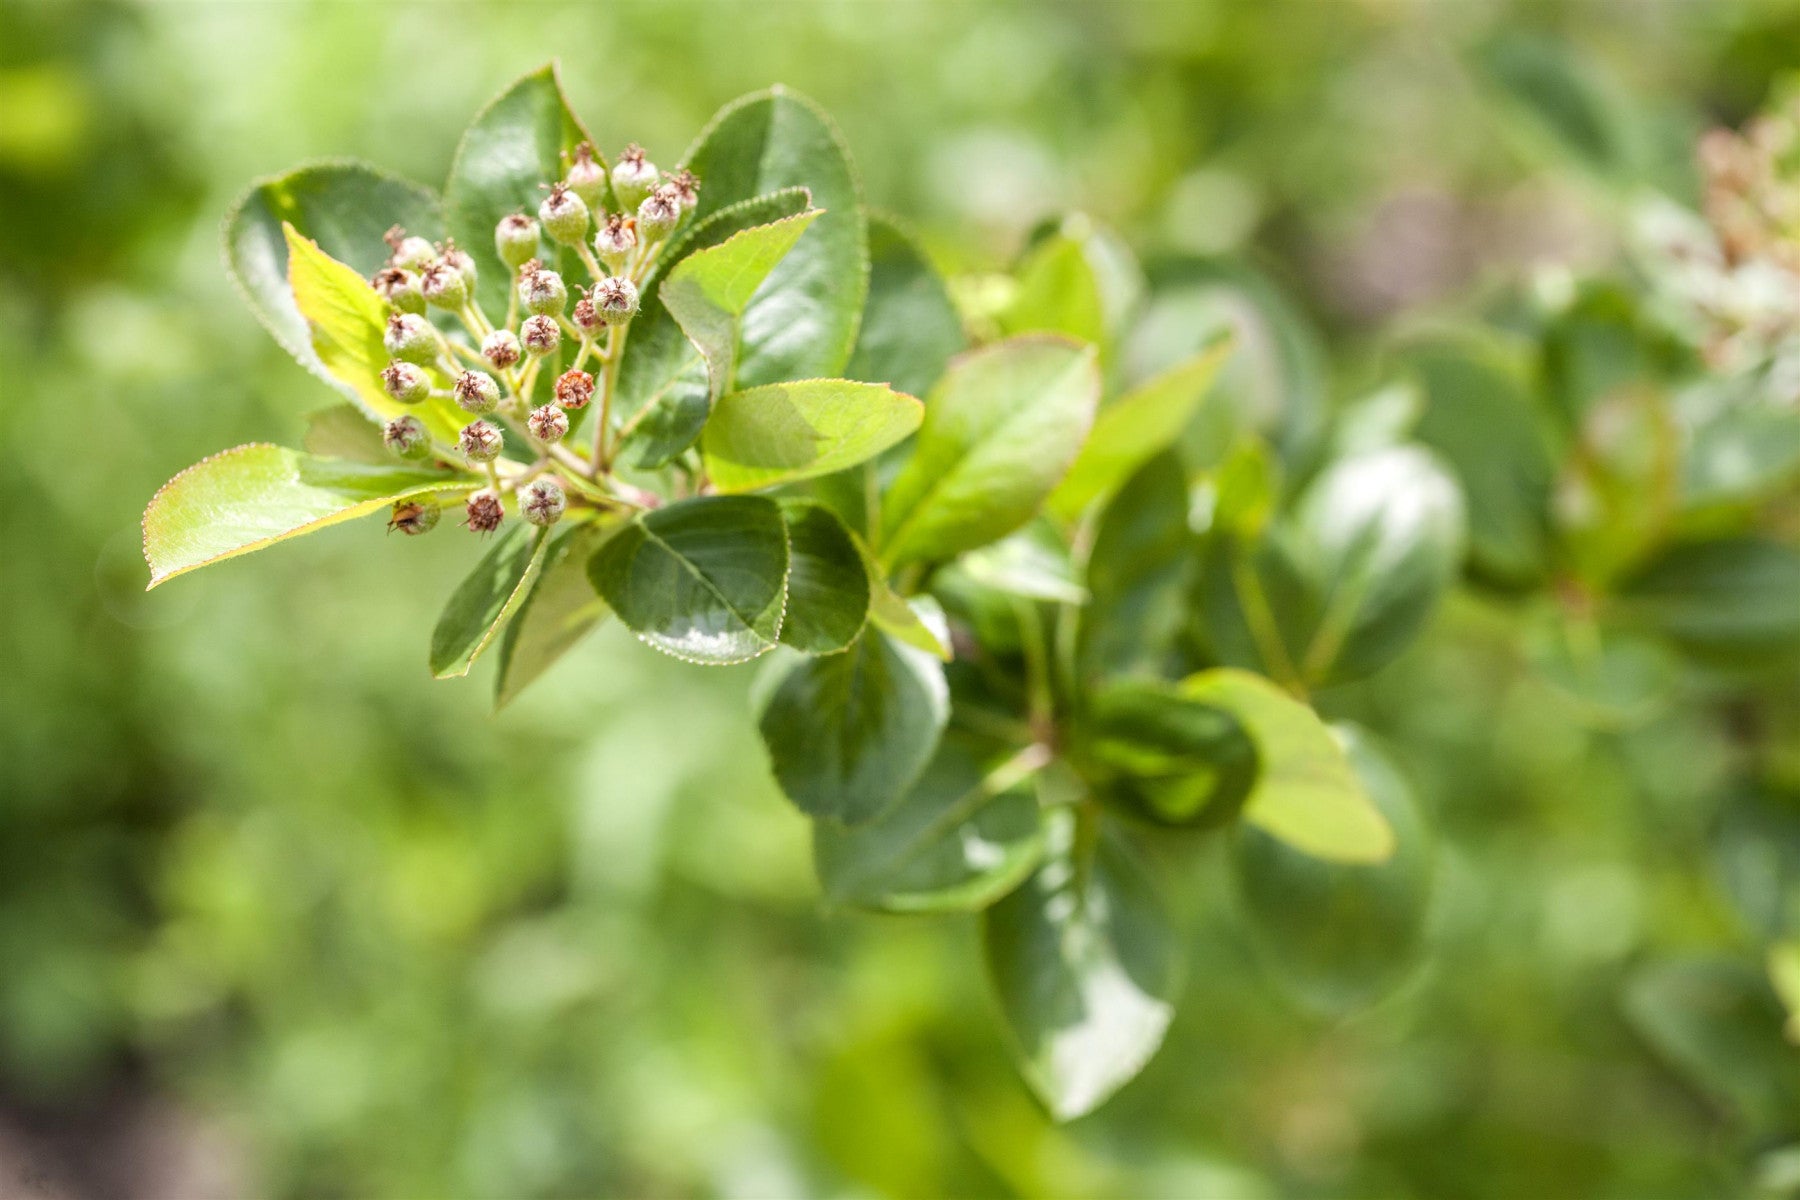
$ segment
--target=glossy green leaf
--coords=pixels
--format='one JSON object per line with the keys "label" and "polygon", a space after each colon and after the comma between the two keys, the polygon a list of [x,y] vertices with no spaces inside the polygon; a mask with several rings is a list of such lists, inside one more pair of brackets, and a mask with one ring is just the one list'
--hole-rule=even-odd
{"label": "glossy green leaf", "polygon": [[210,457],[174,477],[152,499],[143,516],[144,553],[151,570],[150,587],[187,571],[385,508],[397,500],[478,487],[465,476],[392,464],[383,466],[319,458],[261,442],[239,447]]}
{"label": "glossy green leaf", "polygon": [[1157,681],[1119,681],[1101,690],[1089,701],[1081,726],[1083,753],[1101,784],[1102,797],[1130,814],[1161,825],[1213,827],[1236,818],[1258,777],[1257,749],[1239,721],[1226,710],[1183,694],[1176,686]]}
{"label": "glossy green leaf", "polygon": [[288,241],[282,226],[291,225],[326,254],[367,279],[383,265],[390,252],[382,234],[396,224],[433,241],[444,236],[437,198],[432,191],[362,163],[347,161],[315,164],[257,182],[235,205],[224,223],[226,262],[252,310],[278,341],[307,368],[328,381],[336,383],[313,350],[312,335],[289,287]]}
{"label": "glossy green leaf", "polygon": [[1195,543],[1188,522],[1188,488],[1180,460],[1169,452],[1152,459],[1123,485],[1103,510],[1096,527],[1084,575],[1090,600],[1080,620],[1079,659],[1083,676],[1122,674],[1161,675],[1186,621]]}
{"label": "glossy green leaf", "polygon": [[1099,410],[1090,433],[1067,474],[1045,502],[1050,512],[1066,521],[1073,521],[1090,503],[1117,488],[1143,464],[1175,442],[1212,385],[1232,346],[1227,338],[1212,347],[1167,370]]}
{"label": "glossy green leaf", "polygon": [[[503,216],[520,211],[535,214],[544,194],[540,186],[562,179],[575,146],[590,139],[567,103],[554,62],[524,75],[481,110],[464,133],[453,160],[444,198],[447,224],[459,247],[474,256],[478,272],[476,298],[492,320],[499,321],[508,310],[512,271],[499,259],[494,243],[494,230]],[[546,260],[568,271],[579,260],[545,242]]]}
{"label": "glossy green leaf", "polygon": [[1692,654],[1725,665],[1752,667],[1780,664],[1800,652],[1800,548],[1753,536],[1672,545],[1623,584],[1619,597],[1626,612],[1665,635]]}
{"label": "glossy green leaf", "polygon": [[430,664],[435,678],[464,677],[529,595],[541,569],[548,542],[548,531],[519,523],[503,533],[450,598],[434,630],[430,648]]}
{"label": "glossy green leaf", "polygon": [[922,397],[939,380],[953,357],[967,347],[967,336],[944,282],[911,238],[896,224],[882,216],[870,216],[868,231],[871,267],[868,297],[855,348],[845,372],[849,378],[887,383],[901,393]]}
{"label": "glossy green leaf", "polygon": [[657,293],[662,303],[707,364],[712,401],[736,384],[743,340],[741,321],[753,296],[814,221],[822,215],[822,210],[814,209],[772,223],[742,230],[719,244],[693,252],[672,268]]}
{"label": "glossy green leaf", "polygon": [[898,804],[875,821],[852,829],[818,821],[813,828],[813,860],[825,897],[835,903],[902,913],[979,911],[1012,889],[1034,868],[1043,847],[1039,803],[1025,780],[1031,762],[1017,756],[997,766],[984,760],[975,743],[948,734],[923,774]]}
{"label": "glossy green leaf", "polygon": [[707,472],[719,492],[747,491],[828,474],[863,462],[907,437],[918,428],[924,412],[919,400],[881,385],[840,380],[809,380],[774,384],[726,394],[718,399],[703,434],[702,449]]}
{"label": "glossy green leaf", "polygon": [[896,640],[946,662],[952,658],[949,635],[941,608],[931,596],[902,597],[893,590],[865,550],[865,562],[869,569],[871,593],[870,604],[870,622]]}
{"label": "glossy green leaf", "polygon": [[706,664],[727,664],[749,660],[774,648],[781,627],[789,559],[786,530],[778,505],[764,497],[702,497],[683,501],[636,516],[593,554],[588,567],[592,585],[623,623],[648,644],[675,657]]}
{"label": "glossy green leaf", "polygon": [[702,181],[695,223],[741,201],[786,188],[805,187],[823,213],[803,244],[776,266],[743,312],[735,385],[745,387],[788,380],[840,376],[851,353],[868,287],[869,263],[866,226],[859,185],[840,135],[822,110],[809,99],[781,86],[737,100],[718,113],[686,155],[686,164]]}
{"label": "glossy green leaf", "polygon": [[1094,848],[1076,838],[1067,810],[1055,812],[1048,822],[1046,861],[1031,878],[984,914],[983,939],[987,968],[1023,1074],[1055,1119],[1070,1120],[1093,1110],[1139,1072],[1157,1050],[1171,1021],[1180,975],[1180,942],[1168,914],[1139,865],[1121,843],[1103,834]]}
{"label": "glossy green leaf", "polygon": [[870,628],[844,653],[781,664],[767,685],[758,723],[776,778],[786,795],[806,814],[852,826],[874,821],[901,799],[930,761],[947,720],[950,700],[939,660]]}
{"label": "glossy green leaf", "polygon": [[848,648],[863,631],[870,611],[870,580],[862,555],[837,516],[821,504],[793,500],[782,505],[788,531],[789,567],[786,613],[780,633],[780,642],[810,654],[831,654]]}
{"label": "glossy green leaf", "polygon": [[1093,349],[1051,337],[1025,336],[990,345],[958,358],[927,400],[925,418],[912,454],[883,499],[883,560],[891,565],[919,559],[942,559],[993,541],[1025,523],[1067,470],[1091,424],[1100,386]]}
{"label": "glossy green leaf", "polygon": [[1385,863],[1373,864],[1327,862],[1300,852],[1251,824],[1242,825],[1234,841],[1232,860],[1241,906],[1267,964],[1279,981],[1310,1007],[1338,1014],[1372,1002],[1398,982],[1417,958],[1433,879],[1433,838],[1407,782],[1364,733],[1340,728],[1351,764],[1365,791],[1395,834],[1395,852]]}
{"label": "glossy green leaf", "polygon": [[1077,605],[1085,603],[1089,595],[1078,579],[1068,548],[1059,535],[1044,522],[1036,522],[1014,534],[968,553],[959,560],[958,567],[983,586],[1026,599]]}
{"label": "glossy green leaf", "polygon": [[1059,233],[1049,235],[1029,250],[1016,271],[1017,288],[1009,306],[1000,314],[999,324],[1005,333],[1050,333],[1097,345],[1106,337],[1107,326],[1099,282],[1079,239]]}
{"label": "glossy green leaf", "polygon": [[586,568],[594,551],[619,528],[618,524],[586,522],[556,534],[547,548],[537,582],[505,630],[496,677],[495,709],[505,706],[572,649],[609,615],[609,609],[593,588]]}
{"label": "glossy green leaf", "polygon": [[1336,862],[1377,863],[1385,861],[1395,850],[1395,834],[1356,776],[1341,743],[1312,710],[1260,676],[1228,667],[1193,674],[1180,686],[1185,695],[1219,707],[1237,718],[1255,744],[1261,765],[1257,781],[1243,808],[1244,820],[1308,855]]}

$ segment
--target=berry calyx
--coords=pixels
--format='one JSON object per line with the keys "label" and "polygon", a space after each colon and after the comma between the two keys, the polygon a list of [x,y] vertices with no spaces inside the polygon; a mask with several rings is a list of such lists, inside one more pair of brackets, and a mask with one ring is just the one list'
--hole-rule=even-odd
{"label": "berry calyx", "polygon": [[422,365],[434,362],[440,353],[437,333],[424,317],[414,313],[394,313],[389,319],[384,332],[384,347],[393,358]]}
{"label": "berry calyx", "polygon": [[453,386],[453,393],[459,405],[466,411],[476,414],[490,413],[497,407],[502,394],[495,380],[484,372],[467,370],[458,377]]}
{"label": "berry calyx", "polygon": [[488,463],[498,457],[503,444],[503,433],[497,426],[484,420],[477,420],[464,427],[459,434],[459,449],[471,462]]}
{"label": "berry calyx", "polygon": [[465,506],[465,527],[478,534],[492,533],[500,526],[504,518],[504,509],[500,496],[492,489],[484,488],[473,493],[468,497]]}
{"label": "berry calyx", "polygon": [[430,453],[430,438],[422,422],[410,415],[401,415],[387,422],[383,429],[383,444],[388,451],[403,459],[422,459]]}
{"label": "berry calyx", "polygon": [[420,403],[431,395],[431,383],[429,377],[422,369],[413,363],[397,360],[390,363],[381,373],[381,379],[384,390],[396,401],[402,404],[411,405]]}
{"label": "berry calyx", "polygon": [[522,513],[529,523],[542,527],[548,527],[560,520],[566,511],[567,501],[563,486],[550,476],[539,476],[519,489],[519,500]]}
{"label": "berry calyx", "polygon": [[560,315],[566,306],[568,297],[567,289],[560,275],[554,271],[539,269],[521,275],[518,289],[520,301],[528,311],[534,314],[553,316]]}
{"label": "berry calyx", "polygon": [[519,211],[503,217],[495,228],[495,245],[498,256],[508,267],[515,270],[537,256],[540,234],[538,222],[526,214]]}
{"label": "berry calyx", "polygon": [[496,330],[485,338],[480,351],[483,357],[497,369],[503,370],[511,367],[519,362],[523,353],[518,337],[509,330]]}
{"label": "berry calyx", "polygon": [[614,276],[601,281],[592,289],[591,298],[597,313],[602,323],[609,326],[625,324],[635,316],[639,308],[639,295],[636,287],[629,279]]}
{"label": "berry calyx", "polygon": [[372,278],[371,283],[375,290],[394,307],[402,312],[423,313],[426,307],[419,276],[412,272],[395,266],[381,268]]}
{"label": "berry calyx", "polygon": [[521,326],[521,340],[527,352],[536,357],[543,357],[556,351],[560,344],[561,330],[556,321],[548,316],[538,315],[527,319]]}
{"label": "berry calyx", "polygon": [[607,173],[595,157],[594,148],[591,143],[585,141],[576,146],[573,159],[564,180],[565,184],[582,199],[590,209],[597,210],[602,206],[607,186]]}
{"label": "berry calyx", "polygon": [[637,236],[634,223],[626,216],[616,213],[608,215],[603,225],[596,231],[593,241],[596,256],[610,271],[617,272],[625,265],[637,244]]}
{"label": "berry calyx", "polygon": [[538,215],[543,231],[552,241],[565,246],[576,246],[586,237],[590,223],[590,215],[586,202],[561,181],[551,185],[549,194],[540,206]]}
{"label": "berry calyx", "polygon": [[408,536],[418,536],[429,532],[437,525],[441,515],[441,507],[434,501],[405,500],[396,502],[392,507],[388,527],[390,531],[397,530]]}
{"label": "berry calyx", "polygon": [[592,375],[580,369],[571,369],[558,376],[554,386],[554,399],[556,404],[567,410],[578,410],[585,407],[591,400],[595,392],[595,381]]}
{"label": "berry calyx", "polygon": [[628,208],[636,207],[654,190],[658,176],[657,168],[647,158],[644,150],[634,142],[623,151],[611,172],[611,178],[615,194],[622,205]]}
{"label": "berry calyx", "polygon": [[554,443],[560,441],[567,435],[569,428],[569,420],[567,414],[560,408],[553,404],[533,409],[527,417],[527,426],[532,436],[538,440],[547,443]]}

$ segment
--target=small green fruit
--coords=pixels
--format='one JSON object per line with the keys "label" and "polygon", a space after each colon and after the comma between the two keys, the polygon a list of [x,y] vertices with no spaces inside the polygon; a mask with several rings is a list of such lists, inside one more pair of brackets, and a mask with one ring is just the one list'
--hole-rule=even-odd
{"label": "small green fruit", "polygon": [[581,243],[588,233],[590,216],[588,208],[583,199],[561,182],[551,185],[550,193],[540,206],[538,215],[543,231],[553,241],[564,246],[575,246]]}
{"label": "small green fruit", "polygon": [[643,149],[634,143],[626,148],[612,170],[611,177],[614,192],[622,206],[634,208],[655,189],[658,174],[657,169],[647,158]]}
{"label": "small green fruit", "polygon": [[540,235],[538,222],[524,213],[512,213],[502,218],[496,227],[495,236],[496,253],[507,266],[515,271],[538,254]]}
{"label": "small green fruit", "polygon": [[468,497],[465,507],[465,526],[478,534],[491,533],[500,526],[504,518],[504,508],[500,497],[492,488],[484,488],[473,493]]}
{"label": "small green fruit", "polygon": [[595,252],[600,261],[612,272],[619,273],[629,259],[637,244],[637,236],[634,223],[623,214],[608,214],[604,223],[595,234],[593,241]]}
{"label": "small green fruit", "polygon": [[564,410],[553,404],[542,406],[531,411],[527,420],[528,429],[534,438],[547,443],[560,442],[569,431],[569,420]]}
{"label": "small green fruit", "polygon": [[528,318],[521,326],[521,340],[527,353],[537,357],[543,357],[555,352],[560,345],[561,329],[553,317],[539,315]]}
{"label": "small green fruit", "polygon": [[560,520],[566,511],[567,501],[563,487],[553,478],[546,476],[539,476],[523,486],[519,491],[519,500],[522,513],[529,523],[542,527],[548,527]]}
{"label": "small green fruit", "polygon": [[453,392],[458,404],[466,411],[476,414],[490,413],[497,407],[501,396],[501,391],[495,380],[484,372],[469,370],[463,372],[454,383]]}
{"label": "small green fruit", "polygon": [[372,279],[371,284],[389,303],[402,312],[424,313],[426,305],[418,275],[402,268],[390,266],[379,270]]}
{"label": "small green fruit", "polygon": [[391,249],[390,265],[420,274],[437,256],[436,250],[427,239],[416,236],[409,236],[401,226],[395,225],[384,234],[384,239]]}
{"label": "small green fruit", "polygon": [[384,334],[384,347],[393,358],[412,363],[427,365],[435,361],[439,354],[439,342],[437,333],[424,317],[413,313],[397,313],[390,316]]}
{"label": "small green fruit", "polygon": [[381,373],[381,379],[384,390],[395,400],[401,404],[412,405],[422,402],[431,395],[431,384],[428,376],[418,365],[395,359]]}
{"label": "small green fruit", "polygon": [[484,463],[493,461],[500,453],[503,443],[503,435],[498,426],[484,420],[477,420],[464,427],[459,433],[459,449],[471,462]]}
{"label": "small green fruit", "polygon": [[639,310],[639,295],[636,287],[629,279],[614,276],[601,281],[594,288],[591,295],[594,306],[602,323],[609,326],[621,325],[630,321]]}
{"label": "small green fruit", "polygon": [[683,213],[679,196],[673,188],[666,186],[658,188],[642,201],[637,211],[636,223],[639,230],[645,238],[652,240],[660,239],[674,229]]}
{"label": "small green fruit", "polygon": [[441,507],[433,500],[408,500],[396,502],[392,507],[388,527],[390,531],[397,530],[408,536],[417,536],[430,532],[438,523],[441,516]]}
{"label": "small green fruit", "polygon": [[488,335],[481,346],[481,353],[486,360],[497,369],[504,370],[518,364],[523,353],[518,337],[509,330],[499,329]]}
{"label": "small green fruit", "polygon": [[598,211],[603,206],[607,189],[607,173],[595,159],[593,145],[584,141],[576,147],[573,160],[564,181],[568,188],[581,198],[590,210]]}
{"label": "small green fruit", "polygon": [[388,451],[403,459],[423,459],[430,453],[430,439],[422,422],[410,415],[401,415],[387,422],[383,429],[383,444]]}
{"label": "small green fruit", "polygon": [[567,288],[559,274],[549,270],[540,269],[521,276],[518,288],[520,301],[528,311],[534,314],[553,316],[560,315],[566,306],[568,298]]}

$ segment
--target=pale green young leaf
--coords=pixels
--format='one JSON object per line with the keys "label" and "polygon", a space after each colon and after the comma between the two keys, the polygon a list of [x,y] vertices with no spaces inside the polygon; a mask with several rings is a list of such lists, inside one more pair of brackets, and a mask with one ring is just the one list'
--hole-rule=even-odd
{"label": "pale green young leaf", "polygon": [[922,595],[906,599],[893,590],[865,550],[865,561],[868,566],[871,586],[870,621],[888,635],[905,644],[947,662],[953,658],[947,624],[941,608],[931,596]]}
{"label": "pale green young leaf", "polygon": [[470,490],[479,485],[468,477],[393,463],[385,467],[317,458],[268,443],[242,446],[212,456],[174,477],[153,497],[143,517],[144,553],[151,570],[150,587],[187,571],[388,507],[397,500]]}
{"label": "pale green young leaf", "polygon": [[1232,668],[1218,668],[1190,676],[1180,687],[1185,695],[1221,708],[1236,718],[1255,742],[1261,766],[1257,781],[1243,807],[1243,819],[1306,854],[1335,862],[1382,863],[1395,851],[1395,834],[1359,781],[1340,742],[1312,710],[1260,676]]}
{"label": "pale green young leaf", "polygon": [[588,575],[588,563],[595,550],[621,526],[615,522],[585,522],[559,533],[550,543],[537,582],[507,627],[501,646],[495,693],[495,709],[507,705],[608,617],[609,609],[593,588]]}
{"label": "pale green young leaf", "polygon": [[594,552],[587,567],[592,585],[622,622],[650,646],[687,661],[717,665],[746,661],[774,649],[781,629],[789,563],[786,527],[776,502],[757,496],[719,496],[685,500],[638,515]]}
{"label": "pale green young leaf", "polygon": [[488,648],[528,596],[542,567],[549,531],[520,523],[505,531],[452,595],[434,628],[430,648],[430,667],[438,679],[466,676],[479,656]]}
{"label": "pale green young leaf", "polygon": [[943,559],[1002,537],[1029,519],[1072,462],[1093,418],[1100,385],[1094,350],[1058,338],[1034,335],[1008,339],[957,358],[927,400],[925,415],[913,452],[883,499],[883,561],[891,566],[909,561]]}
{"label": "pale green young leaf", "polygon": [[770,385],[728,393],[718,399],[702,436],[702,450],[708,475],[721,493],[746,491],[829,474],[864,461],[906,438],[919,427],[924,412],[919,400],[881,385],[840,380],[808,380]]}

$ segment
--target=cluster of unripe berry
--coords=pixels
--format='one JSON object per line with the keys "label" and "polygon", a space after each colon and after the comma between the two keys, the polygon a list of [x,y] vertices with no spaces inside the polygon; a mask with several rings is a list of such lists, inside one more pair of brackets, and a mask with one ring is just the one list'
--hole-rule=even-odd
{"label": "cluster of unripe berry", "polygon": [[[662,177],[637,145],[629,146],[608,175],[585,142],[575,151],[564,179],[550,184],[534,218],[521,210],[501,219],[494,232],[496,254],[512,273],[512,292],[504,324],[492,324],[476,299],[477,267],[472,257],[449,240],[437,245],[396,227],[385,235],[392,255],[370,282],[393,308],[383,338],[391,360],[379,375],[384,391],[401,404],[414,405],[436,396],[450,398],[475,419],[461,429],[454,449],[435,444],[423,422],[409,414],[395,417],[384,427],[383,442],[395,456],[417,460],[460,456],[473,469],[486,469],[491,485],[468,496],[464,525],[479,533],[493,532],[504,519],[503,493],[516,490],[521,514],[534,525],[549,526],[562,519],[569,496],[553,472],[558,468],[592,480],[601,473],[612,383],[626,328],[639,309],[639,286],[667,237],[697,202],[697,181],[686,171]],[[593,458],[585,458],[560,445],[570,430],[570,414],[588,406],[599,394],[601,404]],[[505,441],[504,422],[520,427],[539,452],[539,462],[503,478],[497,467]],[[550,402],[531,408],[526,402],[543,364],[560,351],[567,336],[580,346],[572,364],[555,379]],[[573,297],[561,274],[543,265],[542,241],[573,251],[593,279]],[[389,526],[412,535],[427,532],[438,523],[439,510],[428,500],[396,503]],[[434,308],[459,320],[473,345],[448,336],[428,318]],[[447,392],[434,387],[433,369],[453,380]],[[607,212],[604,203],[609,192],[628,212]],[[583,368],[591,357],[603,367],[599,378]]]}

